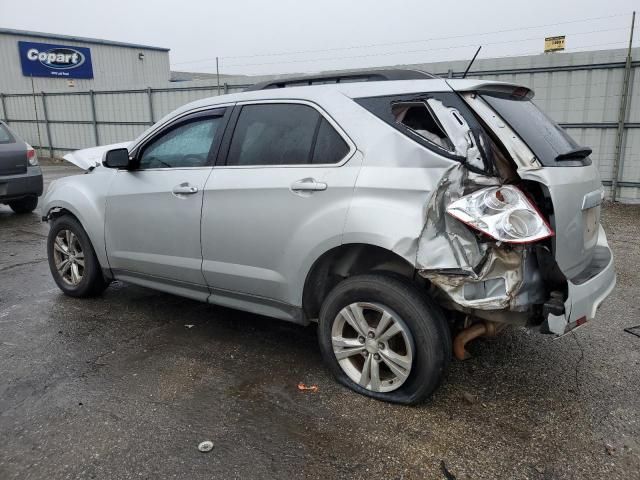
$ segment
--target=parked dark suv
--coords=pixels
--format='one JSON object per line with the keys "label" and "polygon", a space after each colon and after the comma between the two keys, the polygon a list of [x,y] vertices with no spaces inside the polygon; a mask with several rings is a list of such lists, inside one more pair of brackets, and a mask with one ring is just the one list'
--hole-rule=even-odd
{"label": "parked dark suv", "polygon": [[7,204],[15,213],[30,213],[37,207],[38,197],[43,193],[43,178],[35,150],[23,140],[4,123],[0,121],[0,204]]}

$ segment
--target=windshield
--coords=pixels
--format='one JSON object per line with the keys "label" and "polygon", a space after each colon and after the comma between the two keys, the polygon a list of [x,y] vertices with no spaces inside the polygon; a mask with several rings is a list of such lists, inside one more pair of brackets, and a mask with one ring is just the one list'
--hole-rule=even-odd
{"label": "windshield", "polygon": [[573,139],[556,123],[539,109],[533,102],[525,98],[517,98],[512,96],[492,95],[483,94],[482,98],[495,110],[524,141],[544,166],[567,166],[568,162],[573,162],[582,165],[589,163],[587,157],[591,152],[588,148],[582,147]]}

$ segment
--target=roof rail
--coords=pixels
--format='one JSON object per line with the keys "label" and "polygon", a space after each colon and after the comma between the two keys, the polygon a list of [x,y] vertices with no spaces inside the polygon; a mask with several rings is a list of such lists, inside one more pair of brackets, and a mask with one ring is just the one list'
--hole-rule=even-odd
{"label": "roof rail", "polygon": [[300,86],[305,86],[336,83],[343,83],[377,81],[409,80],[428,79],[434,79],[438,77],[430,73],[418,70],[398,69],[389,69],[387,70],[373,70],[311,76],[293,77],[266,81],[257,83],[244,90],[247,91],[253,91]]}

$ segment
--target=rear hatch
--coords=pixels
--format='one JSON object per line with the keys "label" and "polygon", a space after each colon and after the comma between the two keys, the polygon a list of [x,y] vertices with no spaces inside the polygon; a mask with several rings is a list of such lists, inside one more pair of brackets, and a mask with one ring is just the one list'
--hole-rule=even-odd
{"label": "rear hatch", "polygon": [[27,152],[26,145],[15,137],[4,124],[0,123],[0,176],[14,175],[26,173],[28,163],[26,151]]}
{"label": "rear hatch", "polygon": [[518,174],[522,179],[535,181],[543,185],[553,205],[553,213],[549,212],[550,220],[555,231],[554,244],[554,254],[559,267],[570,280],[587,268],[592,259],[598,236],[602,187],[597,168],[592,163],[590,158],[591,150],[578,144],[556,123],[542,112],[531,100],[533,93],[528,89],[521,87],[506,88],[501,86],[497,89],[488,88],[477,93],[480,99],[494,111],[502,122],[518,135],[537,159],[538,167],[518,168]]}

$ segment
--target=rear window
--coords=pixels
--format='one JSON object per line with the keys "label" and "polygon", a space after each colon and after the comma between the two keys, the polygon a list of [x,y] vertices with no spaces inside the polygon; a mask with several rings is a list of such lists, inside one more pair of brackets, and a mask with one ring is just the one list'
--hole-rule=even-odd
{"label": "rear window", "polygon": [[591,162],[588,158],[590,150],[581,146],[563,129],[543,112],[529,99],[510,96],[481,94],[481,96],[523,140],[544,166],[566,166],[570,163],[583,165]]}
{"label": "rear window", "polygon": [[14,143],[14,141],[15,141],[13,137],[6,126],[1,123],[0,124],[0,144]]}

